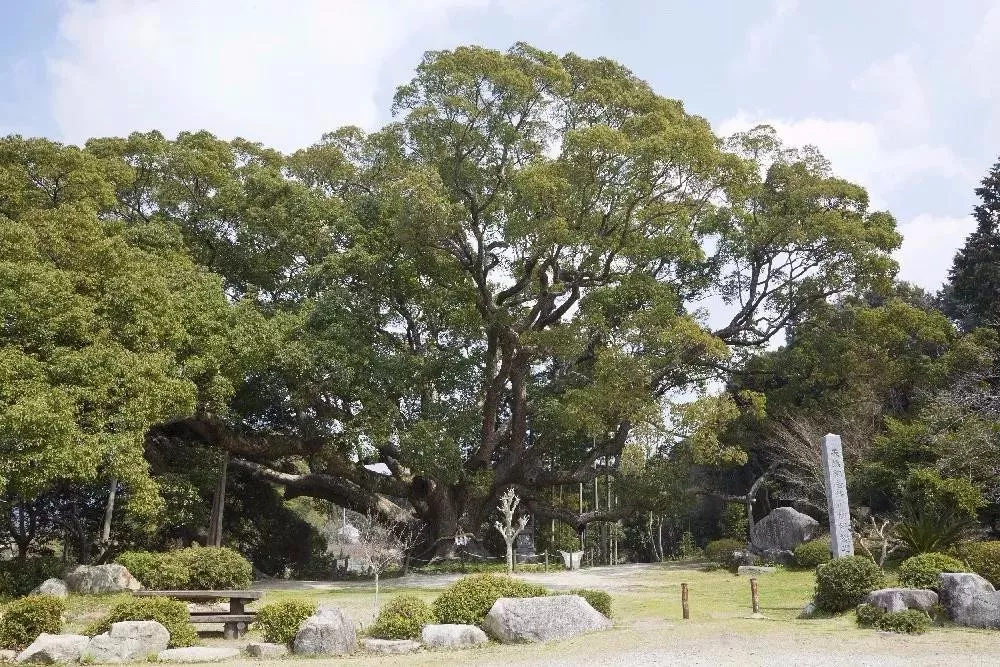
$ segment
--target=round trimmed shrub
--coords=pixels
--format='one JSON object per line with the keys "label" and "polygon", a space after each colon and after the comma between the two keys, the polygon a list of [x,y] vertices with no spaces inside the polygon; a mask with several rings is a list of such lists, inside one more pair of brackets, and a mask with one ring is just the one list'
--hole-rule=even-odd
{"label": "round trimmed shrub", "polygon": [[62,627],[62,616],[65,611],[65,602],[60,598],[48,595],[33,595],[13,601],[3,610],[0,619],[0,648],[20,650],[27,646],[42,633],[58,634]]}
{"label": "round trimmed shrub", "polygon": [[503,575],[489,574],[478,574],[465,577],[457,581],[443,591],[433,604],[434,611],[440,623],[449,624],[480,624],[496,600],[501,597],[540,597],[549,594],[545,588]]}
{"label": "round trimmed shrub", "polygon": [[712,541],[707,544],[704,549],[704,555],[707,560],[718,564],[729,569],[733,569],[737,566],[734,556],[734,552],[747,550],[745,541],[727,538]]}
{"label": "round trimmed shrub", "polygon": [[154,598],[135,597],[122,600],[114,605],[103,618],[89,628],[86,633],[91,636],[110,631],[112,623],[124,621],[157,621],[167,629],[170,635],[169,645],[171,648],[192,646],[197,642],[197,634],[190,621],[187,605],[181,601],[167,598]]}
{"label": "round trimmed shrub", "polygon": [[794,558],[797,566],[803,568],[813,570],[822,565],[828,563],[832,559],[831,552],[831,540],[829,536],[825,536],[800,544],[794,551]]}
{"label": "round trimmed shrub", "polygon": [[435,623],[436,619],[434,612],[430,606],[421,599],[413,595],[403,595],[393,599],[381,609],[374,623],[368,630],[368,635],[375,638],[384,639],[414,639],[418,638],[424,625]]}
{"label": "round trimmed shrub", "polygon": [[862,603],[857,606],[856,611],[856,620],[859,627],[866,628],[874,627],[875,624],[886,612],[879,607],[866,603]]}
{"label": "round trimmed shrub", "polygon": [[187,563],[174,552],[166,552],[162,553],[139,551],[129,551],[121,554],[115,561],[126,567],[132,575],[142,583],[145,588],[153,590],[179,590],[188,588],[190,581],[190,573]]}
{"label": "round trimmed shrub", "polygon": [[900,584],[906,587],[938,590],[939,586],[939,575],[943,572],[961,572],[965,570],[965,565],[960,561],[946,554],[930,552],[908,558],[901,563],[898,572]]}
{"label": "round trimmed shrub", "polygon": [[1000,586],[1000,541],[986,541],[982,542],[974,542],[963,546],[962,550],[965,562],[972,571],[988,580],[995,586]]}
{"label": "round trimmed shrub", "polygon": [[189,572],[188,587],[194,590],[212,590],[247,589],[253,581],[253,567],[247,559],[235,550],[225,547],[192,547],[175,552],[176,556]]}
{"label": "round trimmed shrub", "polygon": [[925,612],[914,609],[908,609],[902,611],[885,613],[873,622],[873,628],[886,632],[909,634],[923,634],[930,628],[931,619]]}
{"label": "round trimmed shrub", "polygon": [[871,559],[860,556],[851,556],[833,560],[817,569],[815,602],[818,608],[830,612],[842,612],[856,607],[871,591],[885,587],[886,582],[884,573]]}
{"label": "round trimmed shrub", "polygon": [[255,626],[261,633],[265,641],[274,643],[291,644],[303,622],[317,612],[317,604],[301,601],[289,600],[265,605],[258,610],[255,619]]}
{"label": "round trimmed shrub", "polygon": [[569,594],[581,596],[596,610],[608,618],[612,618],[612,598],[607,592],[599,590],[587,589],[576,589],[569,591]]}

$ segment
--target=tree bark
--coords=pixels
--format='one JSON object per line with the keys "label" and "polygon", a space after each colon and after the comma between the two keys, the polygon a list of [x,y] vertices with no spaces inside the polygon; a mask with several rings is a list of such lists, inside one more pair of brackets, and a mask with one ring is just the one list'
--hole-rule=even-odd
{"label": "tree bark", "polygon": [[222,463],[219,480],[214,494],[207,540],[207,545],[217,547],[221,546],[222,540],[222,528],[228,470],[229,456],[229,452],[223,452]]}

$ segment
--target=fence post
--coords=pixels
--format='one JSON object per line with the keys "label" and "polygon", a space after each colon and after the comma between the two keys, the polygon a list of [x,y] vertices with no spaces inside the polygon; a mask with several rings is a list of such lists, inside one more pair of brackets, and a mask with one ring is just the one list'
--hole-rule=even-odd
{"label": "fence post", "polygon": [[689,592],[687,583],[681,583],[682,601],[682,615],[685,620],[690,619],[689,600]]}
{"label": "fence post", "polygon": [[753,614],[758,615],[760,612],[760,607],[758,583],[757,578],[751,578],[750,580],[752,599],[752,606]]}

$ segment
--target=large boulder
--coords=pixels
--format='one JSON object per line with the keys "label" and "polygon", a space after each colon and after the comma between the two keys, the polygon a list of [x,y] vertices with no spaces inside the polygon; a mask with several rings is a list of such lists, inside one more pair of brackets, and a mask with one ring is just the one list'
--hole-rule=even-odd
{"label": "large boulder", "polygon": [[866,603],[879,608],[887,612],[896,612],[908,609],[915,609],[930,613],[934,605],[938,603],[938,594],[931,590],[906,588],[887,588],[871,592],[865,599]]}
{"label": "large boulder", "polygon": [[42,633],[23,651],[16,658],[17,663],[53,664],[78,662],[90,639],[82,635],[63,635]]}
{"label": "large boulder", "polygon": [[110,631],[93,637],[84,651],[81,659],[99,663],[122,663],[136,661],[146,661],[150,656],[154,656],[167,649],[170,637],[169,632],[163,625],[155,621],[125,621],[113,623]]}
{"label": "large boulder", "polygon": [[33,590],[31,591],[30,595],[49,595],[61,598],[65,598],[69,595],[66,584],[63,580],[56,578],[51,578],[46,580]]}
{"label": "large boulder", "polygon": [[293,644],[293,653],[304,655],[342,655],[349,654],[355,650],[357,642],[356,632],[354,626],[338,607],[321,607],[317,612],[303,623],[295,636]]}
{"label": "large boulder", "polygon": [[169,649],[160,652],[157,656],[157,661],[167,663],[194,663],[219,662],[238,657],[240,653],[238,648],[218,647],[208,647],[197,646]]}
{"label": "large boulder", "polygon": [[582,598],[576,595],[558,595],[543,597],[521,598],[499,598],[486,616],[483,627],[487,634],[503,643],[544,642],[572,637],[579,634],[612,628],[611,622]]}
{"label": "large boulder", "polygon": [[957,624],[970,627],[983,628],[1000,628],[1000,592],[997,592],[992,584],[979,575],[971,573],[943,573],[939,575],[940,585],[940,600],[945,607],[950,618]]}
{"label": "large boulder", "polygon": [[819,532],[820,524],[813,518],[790,507],[779,507],[755,524],[751,532],[751,544],[759,552],[777,551],[790,552],[801,544],[814,538]]}
{"label": "large boulder", "polygon": [[483,630],[474,625],[456,624],[429,624],[422,627],[421,641],[430,648],[463,648],[488,643],[489,639]]}
{"label": "large boulder", "polygon": [[78,566],[66,575],[65,581],[70,592],[90,594],[108,594],[139,590],[143,587],[122,564],[107,564],[95,566]]}

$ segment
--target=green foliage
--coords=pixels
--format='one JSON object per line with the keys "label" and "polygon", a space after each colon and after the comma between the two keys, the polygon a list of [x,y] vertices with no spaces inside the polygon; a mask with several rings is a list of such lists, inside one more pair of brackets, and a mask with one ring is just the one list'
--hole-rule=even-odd
{"label": "green foliage", "polygon": [[704,549],[704,555],[707,560],[718,564],[728,569],[734,569],[738,564],[733,554],[738,551],[745,551],[747,547],[745,540],[731,539],[721,539],[707,543]]}
{"label": "green foliage", "polygon": [[133,575],[148,588],[158,590],[190,589],[195,590],[227,590],[248,588],[253,580],[253,567],[242,555],[232,549],[224,547],[195,547],[159,553],[151,552],[124,552],[116,561],[126,566]]}
{"label": "green foliage", "polygon": [[9,597],[18,597],[26,595],[48,578],[60,578],[67,567],[62,561],[54,556],[38,556],[24,559],[14,559],[0,561],[0,596]]}
{"label": "green foliage", "polygon": [[47,595],[33,595],[16,600],[8,604],[0,613],[0,648],[20,650],[27,646],[41,633],[59,634],[62,627],[62,616],[65,611],[65,603],[61,598]]}
{"label": "green foliage", "polygon": [[944,478],[933,468],[919,468],[912,471],[900,484],[900,501],[904,506],[923,508],[929,513],[938,513],[951,512],[959,516],[974,520],[977,512],[984,504],[981,490],[967,479],[961,478]]}
{"label": "green foliage", "polygon": [[975,542],[964,545],[961,551],[963,559],[971,570],[988,580],[996,587],[1000,587],[1000,541],[986,541],[982,542]]}
{"label": "green foliage", "polygon": [[612,597],[605,591],[589,589],[573,589],[567,593],[581,596],[596,610],[608,618],[612,618]]}
{"label": "green foliage", "polygon": [[871,559],[860,556],[852,556],[833,560],[817,569],[815,600],[818,608],[825,611],[837,613],[856,607],[868,593],[884,587],[886,582],[884,573]]}
{"label": "green foliage", "polygon": [[680,560],[691,560],[699,558],[703,555],[703,551],[697,545],[692,531],[685,531],[681,536],[678,546],[678,550],[677,555]]}
{"label": "green foliage", "polygon": [[745,541],[749,533],[748,524],[748,519],[744,505],[733,503],[727,503],[719,520],[719,528],[721,537],[738,540]]}
{"label": "green foliage", "polygon": [[222,547],[192,547],[176,552],[176,556],[187,567],[189,574],[188,586],[194,590],[247,589],[253,581],[253,568],[247,559],[233,549]]}
{"label": "green foliage", "polygon": [[265,641],[284,644],[291,644],[302,623],[308,618],[317,612],[317,605],[313,603],[294,600],[265,604],[257,612],[254,626],[259,630]]}
{"label": "green foliage", "polygon": [[881,631],[905,634],[923,634],[931,627],[931,619],[927,613],[916,609],[907,609],[905,610],[886,613],[873,621],[874,628]]}
{"label": "green foliage", "polygon": [[436,622],[435,612],[428,604],[418,597],[411,595],[403,595],[393,599],[381,609],[373,625],[368,628],[368,635],[375,638],[388,639],[416,639],[420,636],[423,626]]}
{"label": "green foliage", "polygon": [[874,627],[877,621],[883,617],[886,613],[883,609],[877,606],[866,603],[861,603],[856,608],[856,621],[859,627],[866,628],[870,628]]}
{"label": "green foliage", "polygon": [[939,575],[943,572],[961,572],[965,570],[965,564],[953,557],[943,553],[927,552],[908,558],[901,563],[898,572],[900,584],[906,587],[938,590],[939,585]]}
{"label": "green foliage", "polygon": [[831,539],[828,535],[800,544],[794,551],[794,557],[796,566],[807,569],[814,569],[822,565],[831,561]]}
{"label": "green foliage", "polygon": [[904,517],[895,527],[895,534],[905,546],[909,553],[915,554],[943,552],[967,540],[974,523],[972,519],[963,512],[941,507],[908,505],[904,510]]}
{"label": "green foliage", "polygon": [[191,646],[197,642],[197,634],[189,619],[188,607],[184,602],[167,598],[148,597],[134,597],[117,602],[102,618],[87,629],[86,634],[92,636],[109,631],[113,623],[124,621],[157,621],[167,629],[170,635],[169,646],[173,648]]}
{"label": "green foliage", "polygon": [[191,576],[186,560],[178,557],[177,552],[139,552],[131,551],[123,553],[116,558],[116,562],[126,567],[132,575],[142,583],[145,588],[153,590],[179,590],[188,588]]}
{"label": "green foliage", "polygon": [[439,623],[468,624],[480,625],[496,600],[501,597],[538,597],[547,595],[548,591],[543,587],[506,576],[491,574],[478,574],[462,578],[443,591],[433,602],[434,611]]}

